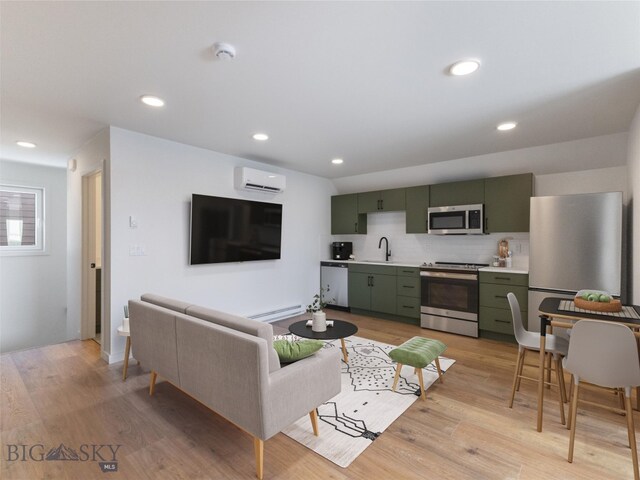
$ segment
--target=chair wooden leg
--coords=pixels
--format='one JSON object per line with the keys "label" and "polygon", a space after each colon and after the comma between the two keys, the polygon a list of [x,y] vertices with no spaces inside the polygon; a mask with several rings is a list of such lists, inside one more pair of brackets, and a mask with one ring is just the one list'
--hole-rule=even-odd
{"label": "chair wooden leg", "polygon": [[640,387],[636,387],[636,410],[640,410]]}
{"label": "chair wooden leg", "polygon": [[565,376],[563,366],[562,357],[559,357],[557,364],[557,368],[559,369],[562,389],[561,390],[563,401],[563,403],[568,403],[568,399],[565,380]]}
{"label": "chair wooden leg", "polygon": [[509,404],[509,408],[512,408],[514,400],[516,389],[520,378],[521,364],[523,363],[525,350],[521,349],[518,353],[517,361],[513,380],[511,396]]}
{"label": "chair wooden leg", "polygon": [[[574,378],[573,374],[571,374],[570,381],[570,387],[568,395],[569,395],[569,400],[571,403],[573,397],[575,388],[574,387]],[[569,407],[569,417],[567,421],[567,430],[571,430],[572,419],[571,418],[571,407],[572,403]]]}
{"label": "chair wooden leg", "polygon": [[546,382],[546,386],[549,390],[550,389],[551,377],[552,354],[547,353],[546,364],[546,370],[545,374]]}
{"label": "chair wooden leg", "polygon": [[578,403],[579,389],[579,384],[575,384],[573,389],[573,393],[571,407],[571,413],[570,422],[571,426],[570,435],[570,439],[568,457],[568,462],[572,463],[573,459],[574,445],[576,425],[577,407]]}
{"label": "chair wooden leg", "polygon": [[640,474],[638,464],[638,458],[634,424],[632,407],[631,398],[631,389],[628,389],[628,393],[625,397],[625,407],[627,419],[629,441],[632,453],[632,457],[634,473],[634,480],[640,480]]}
{"label": "chair wooden leg", "polygon": [[318,422],[318,418],[316,409],[315,409],[310,412],[309,413],[314,435],[317,436],[319,435]]}
{"label": "chair wooden leg", "polygon": [[256,475],[259,480],[263,479],[264,450],[264,442],[261,438],[254,437],[254,449],[256,461]]}
{"label": "chair wooden leg", "polygon": [[426,391],[424,387],[423,374],[422,370],[421,368],[418,372],[418,376],[420,388],[421,392],[420,397],[423,401],[426,400]]}
{"label": "chair wooden leg", "polygon": [[418,367],[414,368],[414,374],[417,375],[418,373],[418,368],[416,368]]}
{"label": "chair wooden leg", "polygon": [[439,378],[439,382],[442,383],[443,383],[443,377],[441,368],[440,364],[439,359],[437,356],[435,359],[435,362]]}
{"label": "chair wooden leg", "polygon": [[527,349],[523,349],[522,352],[522,361],[521,359],[519,370],[517,374],[518,376],[516,386],[516,392],[519,392],[520,388],[521,381],[521,377],[523,372],[524,363],[525,363]]}
{"label": "chair wooden leg", "polygon": [[402,364],[398,363],[396,367],[396,370],[392,390],[395,391],[399,378],[402,367]]}
{"label": "chair wooden leg", "polygon": [[155,389],[155,385],[157,377],[157,373],[158,372],[152,371],[150,377],[150,381],[149,394],[151,397],[154,393]]}
{"label": "chair wooden leg", "polygon": [[558,356],[554,359],[559,393],[558,391],[560,410],[560,416],[562,425],[566,425],[566,422],[564,408],[564,402],[563,389],[564,381],[561,376],[560,357]]}
{"label": "chair wooden leg", "polygon": [[129,359],[131,346],[131,341],[130,336],[126,337],[125,352],[124,356],[123,377],[123,381],[126,380],[128,368]]}

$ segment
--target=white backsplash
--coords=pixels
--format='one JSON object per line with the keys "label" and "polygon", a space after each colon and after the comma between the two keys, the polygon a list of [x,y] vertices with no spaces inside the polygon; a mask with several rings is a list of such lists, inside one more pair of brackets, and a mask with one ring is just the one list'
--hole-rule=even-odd
{"label": "white backsplash", "polygon": [[[339,235],[331,236],[329,241],[352,241],[356,260],[385,260],[384,243],[382,248],[378,248],[379,239],[383,236],[387,237],[392,255],[390,260],[416,263],[441,261],[491,264],[493,254],[497,255],[498,243],[503,238],[509,239],[509,246],[513,253],[513,266],[527,269],[529,262],[529,233],[505,233],[482,235],[450,235],[446,236],[419,234],[406,234],[405,212],[383,212],[368,215],[367,235]],[[330,258],[330,245],[327,245],[327,253],[322,258]]]}

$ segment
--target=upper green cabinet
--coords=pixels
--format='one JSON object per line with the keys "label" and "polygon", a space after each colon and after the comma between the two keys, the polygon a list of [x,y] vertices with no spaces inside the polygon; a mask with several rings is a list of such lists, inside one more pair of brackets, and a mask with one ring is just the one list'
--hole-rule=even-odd
{"label": "upper green cabinet", "polygon": [[428,228],[427,221],[427,211],[430,205],[430,187],[426,185],[424,186],[409,187],[405,189],[406,201],[406,233],[427,233]]}
{"label": "upper green cabinet", "polygon": [[358,214],[358,194],[348,194],[344,195],[331,196],[331,234],[367,234],[367,219],[366,214]]}
{"label": "upper green cabinet", "polygon": [[429,206],[434,207],[446,206],[463,205],[480,204],[485,203],[485,179],[476,180],[430,185],[430,199]]}
{"label": "upper green cabinet", "polygon": [[485,179],[485,233],[508,232],[529,232],[529,225],[530,199],[533,194],[533,173],[490,178]]}
{"label": "upper green cabinet", "polygon": [[367,192],[357,194],[358,196],[358,213],[363,214],[384,211],[398,211],[405,210],[405,188],[395,189]]}

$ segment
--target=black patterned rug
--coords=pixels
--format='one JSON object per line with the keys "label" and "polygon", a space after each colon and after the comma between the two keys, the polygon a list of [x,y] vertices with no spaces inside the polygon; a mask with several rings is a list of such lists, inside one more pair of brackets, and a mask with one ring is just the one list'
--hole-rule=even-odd
{"label": "black patterned rug", "polygon": [[[349,357],[349,364],[342,363],[342,392],[318,408],[320,436],[314,437],[308,415],[285,429],[283,433],[306,446],[341,467],[347,467],[390,425],[408,408],[418,399],[419,391],[418,378],[412,367],[404,366],[396,391],[391,390],[395,372],[395,363],[386,355],[394,346],[357,337],[350,337],[345,340]],[[423,371],[425,387],[429,388],[438,378],[435,364],[430,364]],[[440,364],[443,371],[451,367],[456,360],[440,357]],[[325,343],[325,348],[340,348],[340,340]]]}

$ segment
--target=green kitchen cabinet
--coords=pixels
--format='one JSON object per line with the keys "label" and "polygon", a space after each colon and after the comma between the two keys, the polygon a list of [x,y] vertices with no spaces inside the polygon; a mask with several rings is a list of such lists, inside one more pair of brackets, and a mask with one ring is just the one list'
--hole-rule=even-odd
{"label": "green kitchen cabinet", "polygon": [[463,181],[432,185],[430,187],[430,197],[429,206],[433,207],[462,205],[481,204],[485,202],[485,179],[479,179],[477,180]]}
{"label": "green kitchen cabinet", "polygon": [[485,233],[510,232],[529,232],[529,225],[530,199],[533,194],[533,173],[490,178],[485,179]]}
{"label": "green kitchen cabinet", "polygon": [[427,212],[430,205],[430,185],[410,187],[405,189],[406,207],[406,233],[427,233],[428,229],[428,219]]}
{"label": "green kitchen cabinet", "polygon": [[420,318],[420,286],[420,270],[416,267],[398,267],[397,271],[396,292],[397,290],[396,305],[396,313],[401,316],[411,318],[416,320]]}
{"label": "green kitchen cabinet", "polygon": [[396,268],[379,265],[373,265],[349,264],[348,283],[349,291],[348,295],[349,299],[349,306],[354,309],[358,309],[391,314],[396,314]]}
{"label": "green kitchen cabinet", "polygon": [[351,308],[370,310],[371,304],[371,275],[367,273],[353,272],[350,269],[348,276],[348,296],[350,309]]}
{"label": "green kitchen cabinet", "polygon": [[395,275],[379,275],[372,275],[371,300],[371,306],[370,310],[383,313],[396,314],[396,281],[397,279]]}
{"label": "green kitchen cabinet", "polygon": [[479,305],[479,322],[480,336],[513,340],[514,336],[511,310],[506,296],[510,292],[515,294],[518,300],[521,312],[521,316],[526,329],[528,313],[528,274],[516,274],[508,272],[481,272],[479,274],[479,288],[480,292]]}
{"label": "green kitchen cabinet", "polygon": [[331,196],[331,233],[335,235],[338,234],[367,234],[367,219],[366,214],[358,214],[358,194],[347,194],[345,195]]}
{"label": "green kitchen cabinet", "polygon": [[405,191],[404,187],[399,189],[393,189],[378,191],[365,192],[357,194],[358,196],[358,213],[362,214],[386,211],[400,211],[405,210]]}

